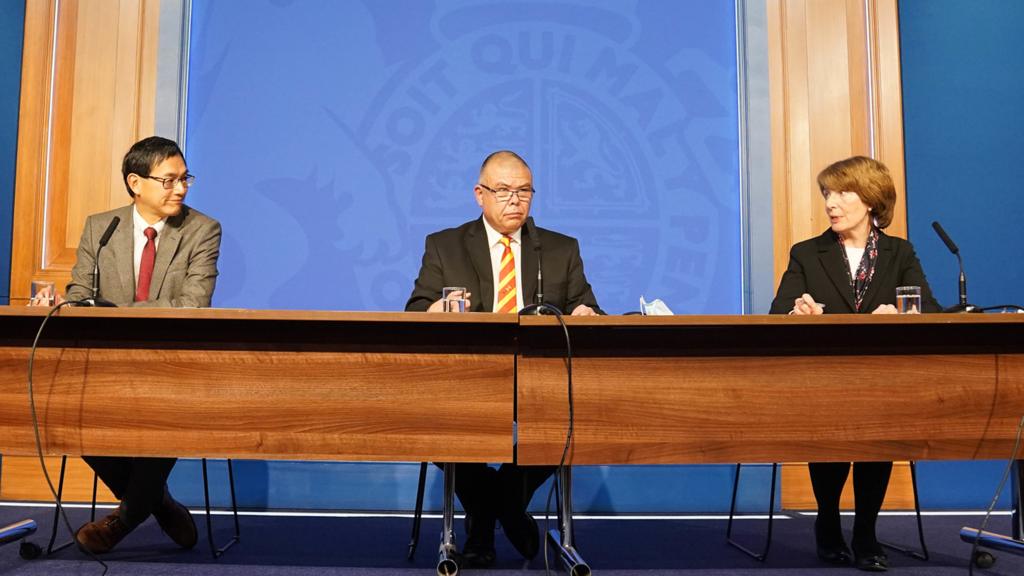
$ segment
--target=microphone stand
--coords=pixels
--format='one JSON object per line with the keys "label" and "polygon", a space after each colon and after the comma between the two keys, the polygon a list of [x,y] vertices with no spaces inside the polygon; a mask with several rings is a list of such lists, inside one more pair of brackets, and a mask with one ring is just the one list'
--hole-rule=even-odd
{"label": "microphone stand", "polygon": [[519,316],[528,315],[556,315],[561,313],[558,308],[552,305],[544,303],[542,253],[540,243],[539,235],[531,217],[526,221],[526,228],[531,240],[532,245],[537,257],[537,288],[534,298],[534,302],[519,311]]}
{"label": "microphone stand", "polygon": [[117,305],[99,296],[100,273],[99,264],[100,254],[120,222],[120,218],[115,216],[110,223],[99,241],[94,261],[91,290],[91,297],[71,303],[75,306],[98,307],[115,307]]}

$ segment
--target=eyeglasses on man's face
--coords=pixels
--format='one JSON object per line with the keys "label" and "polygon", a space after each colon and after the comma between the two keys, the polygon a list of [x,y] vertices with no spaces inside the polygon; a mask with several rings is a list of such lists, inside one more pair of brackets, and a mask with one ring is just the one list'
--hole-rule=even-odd
{"label": "eyeglasses on man's face", "polygon": [[195,176],[191,174],[187,174],[180,178],[164,178],[152,176],[146,176],[143,178],[154,180],[161,183],[164,190],[173,190],[176,185],[180,184],[186,189],[192,186],[195,181]]}
{"label": "eyeglasses on man's face", "polygon": [[506,202],[510,200],[513,195],[517,195],[520,201],[527,202],[531,201],[535,191],[532,187],[517,189],[499,188],[493,189],[481,183],[479,186],[484,189],[493,194],[495,198],[498,202]]}

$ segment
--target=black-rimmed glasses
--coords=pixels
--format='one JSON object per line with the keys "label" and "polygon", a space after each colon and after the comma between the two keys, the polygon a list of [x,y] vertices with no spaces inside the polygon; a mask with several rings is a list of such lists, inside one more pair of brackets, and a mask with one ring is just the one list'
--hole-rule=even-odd
{"label": "black-rimmed glasses", "polygon": [[510,200],[513,195],[517,195],[520,200],[526,202],[530,202],[535,192],[534,188],[511,189],[503,188],[493,189],[481,183],[477,184],[482,188],[492,193],[497,201],[502,202],[506,202]]}
{"label": "black-rimmed glasses", "polygon": [[164,178],[152,176],[146,176],[143,178],[151,179],[160,182],[164,190],[173,190],[176,184],[180,184],[185,188],[191,187],[194,183],[196,177],[191,174],[187,174],[180,178]]}

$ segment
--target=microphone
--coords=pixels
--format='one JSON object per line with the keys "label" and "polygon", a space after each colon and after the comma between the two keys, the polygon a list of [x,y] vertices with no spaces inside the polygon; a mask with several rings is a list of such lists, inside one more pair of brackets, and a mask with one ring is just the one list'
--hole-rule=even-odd
{"label": "microphone", "polygon": [[932,227],[951,253],[957,257],[959,266],[959,301],[958,305],[946,309],[945,312],[973,312],[978,310],[975,306],[968,304],[967,295],[967,286],[962,259],[957,246],[937,221],[933,221]]}
{"label": "microphone", "polygon": [[538,269],[537,270],[537,290],[536,290],[533,303],[523,308],[519,313],[521,315],[553,314],[549,308],[555,309],[553,306],[544,303],[543,273],[541,244],[538,232],[532,217],[528,217],[524,225],[527,235],[529,236],[532,247],[537,256]]}
{"label": "microphone", "polygon": [[539,305],[543,303],[544,296],[542,256],[540,240],[532,217],[529,217],[526,222],[529,237],[534,250],[537,256],[538,263],[537,276],[537,288],[534,299],[534,304]]}
{"label": "microphone", "polygon": [[100,238],[96,253],[94,260],[94,265],[91,290],[91,297],[79,302],[78,305],[84,306],[103,307],[117,307],[114,303],[99,297],[99,282],[100,278],[99,261],[99,257],[102,250],[109,241],[113,233],[119,224],[121,217],[115,216],[111,221]]}

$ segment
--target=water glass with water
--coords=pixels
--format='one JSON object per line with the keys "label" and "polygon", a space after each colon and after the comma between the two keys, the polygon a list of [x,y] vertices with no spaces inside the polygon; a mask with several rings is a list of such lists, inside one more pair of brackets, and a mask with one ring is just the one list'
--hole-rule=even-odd
{"label": "water glass with water", "polygon": [[918,286],[901,286],[896,288],[897,311],[901,314],[921,314],[921,288]]}

